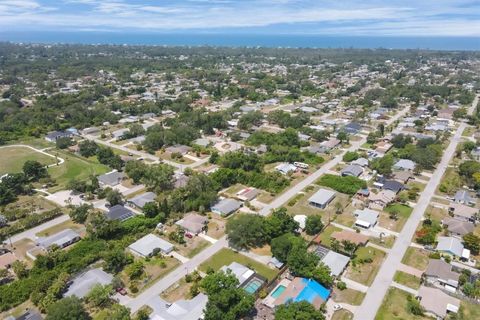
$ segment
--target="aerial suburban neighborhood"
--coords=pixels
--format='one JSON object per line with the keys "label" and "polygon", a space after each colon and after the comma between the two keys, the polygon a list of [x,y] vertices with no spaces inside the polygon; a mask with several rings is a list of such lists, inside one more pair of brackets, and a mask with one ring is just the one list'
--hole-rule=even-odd
{"label": "aerial suburban neighborhood", "polygon": [[0,319],[192,320],[229,319],[356,319],[480,319],[480,54],[472,52],[370,49],[294,49],[88,45],[39,45],[0,43]]}

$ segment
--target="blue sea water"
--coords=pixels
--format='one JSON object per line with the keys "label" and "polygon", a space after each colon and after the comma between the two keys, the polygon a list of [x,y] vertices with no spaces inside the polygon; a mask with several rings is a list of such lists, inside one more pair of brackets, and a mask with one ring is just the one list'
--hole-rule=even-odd
{"label": "blue sea water", "polygon": [[146,45],[193,46],[200,46],[204,45],[215,46],[242,47],[282,47],[337,48],[375,48],[398,49],[462,50],[480,50],[480,37],[411,37],[347,36],[306,35],[254,34],[185,34],[173,33],[169,34],[161,33],[130,33],[108,32],[28,32],[0,32],[0,41],[32,43],[111,44]]}

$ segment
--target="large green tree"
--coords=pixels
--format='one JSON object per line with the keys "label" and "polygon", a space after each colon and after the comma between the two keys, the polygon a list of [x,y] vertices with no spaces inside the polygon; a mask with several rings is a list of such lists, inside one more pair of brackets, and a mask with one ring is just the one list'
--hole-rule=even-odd
{"label": "large green tree", "polygon": [[85,310],[81,302],[76,296],[61,299],[49,307],[47,312],[47,316],[44,320],[73,320],[71,319],[80,320],[90,320],[91,318]]}

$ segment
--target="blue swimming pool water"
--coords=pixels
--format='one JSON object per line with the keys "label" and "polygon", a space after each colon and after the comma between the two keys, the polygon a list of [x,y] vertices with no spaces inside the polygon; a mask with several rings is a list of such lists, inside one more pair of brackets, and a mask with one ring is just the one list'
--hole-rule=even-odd
{"label": "blue swimming pool water", "polygon": [[327,301],[328,298],[330,294],[330,290],[327,289],[323,286],[314,280],[304,279],[302,279],[302,283],[306,286],[305,287],[299,294],[295,299],[296,302],[303,301],[307,301],[311,304],[313,302],[316,296],[318,296],[323,299],[321,300]]}
{"label": "blue swimming pool water", "polygon": [[277,287],[271,294],[272,297],[276,299],[277,298],[285,291],[286,287],[282,285],[281,285]]}

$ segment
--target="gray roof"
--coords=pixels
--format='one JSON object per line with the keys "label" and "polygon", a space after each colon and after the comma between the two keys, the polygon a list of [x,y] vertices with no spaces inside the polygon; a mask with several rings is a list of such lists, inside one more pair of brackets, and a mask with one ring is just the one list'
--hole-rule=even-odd
{"label": "gray roof", "polygon": [[455,193],[454,200],[455,202],[467,204],[473,202],[473,198],[472,198],[467,190],[459,190]]}
{"label": "gray roof", "polygon": [[[21,315],[16,318],[12,317],[11,319],[16,320],[41,320],[43,319],[40,313],[36,311],[30,310]],[[6,319],[8,320],[9,318],[7,317]]]}
{"label": "gray roof", "polygon": [[74,279],[72,284],[64,295],[65,297],[72,296],[76,296],[79,298],[85,297],[96,284],[107,285],[111,283],[113,276],[105,272],[101,268],[97,268],[88,271],[78,276]]}
{"label": "gray roof", "polygon": [[231,264],[227,266],[223,266],[220,270],[227,272],[229,269],[235,277],[239,280],[239,286],[240,286],[248,280],[251,276],[255,274],[255,272],[249,268],[241,264],[236,262],[232,262]]}
{"label": "gray roof", "polygon": [[475,227],[472,223],[464,221],[461,221],[454,218],[449,218],[451,219],[447,219],[442,223],[448,227],[448,231],[453,233],[456,234],[462,235],[462,236],[474,231]]}
{"label": "gray roof", "polygon": [[462,243],[459,239],[451,237],[439,237],[437,246],[436,250],[439,251],[448,252],[455,255],[459,257],[462,257],[462,255],[464,247]]}
{"label": "gray roof", "polygon": [[351,164],[341,170],[341,175],[349,175],[357,177],[361,175],[363,173],[363,169],[361,166],[353,164]]}
{"label": "gray roof", "polygon": [[110,186],[115,186],[119,184],[125,176],[125,174],[117,171],[113,171],[113,172],[108,173],[98,176],[98,181],[102,183],[103,184]]}
{"label": "gray roof", "polygon": [[46,137],[47,138],[50,140],[54,141],[60,138],[69,137],[73,136],[71,132],[55,131],[47,134]]}
{"label": "gray roof", "polygon": [[401,159],[395,163],[393,167],[398,169],[407,170],[412,170],[415,168],[415,164],[412,160],[406,159]]}
{"label": "gray roof", "polygon": [[452,271],[452,266],[448,263],[440,259],[430,259],[425,275],[429,277],[435,277],[441,279],[446,282],[456,287],[458,286],[458,282],[460,274]]}
{"label": "gray roof", "polygon": [[56,245],[62,248],[63,247],[79,239],[81,237],[78,233],[71,229],[66,229],[47,237],[43,237],[38,239],[37,241],[37,245],[46,249],[50,248],[51,246]]}
{"label": "gray roof", "polygon": [[310,202],[312,202],[317,204],[324,205],[328,203],[335,197],[336,193],[333,191],[321,188],[307,200]]}
{"label": "gray roof", "polygon": [[154,202],[156,197],[156,194],[152,192],[147,192],[142,194],[141,194],[134,197],[128,200],[128,202],[129,202],[140,208],[143,208],[145,205],[146,204],[150,202]]}
{"label": "gray roof", "polygon": [[213,206],[211,207],[212,211],[219,212],[222,214],[226,215],[232,213],[237,210],[241,207],[241,202],[238,201],[233,199],[226,198],[218,202]]}
{"label": "gray roof", "polygon": [[130,210],[121,205],[115,205],[109,209],[109,211],[106,215],[109,220],[118,220],[123,221],[128,219],[134,216],[134,213]]}
{"label": "gray roof", "polygon": [[205,309],[208,299],[207,295],[201,293],[196,296],[190,300],[179,300],[171,304],[164,301],[159,297],[155,296],[146,303],[153,309],[153,313],[150,317],[151,320],[198,320],[203,318],[203,310]]}
{"label": "gray roof", "polygon": [[321,261],[323,264],[329,267],[332,275],[334,276],[338,276],[341,274],[348,264],[350,260],[351,259],[347,256],[337,253],[333,251],[329,251],[323,258]]}
{"label": "gray roof", "polygon": [[195,213],[192,213],[185,215],[182,219],[176,222],[175,224],[180,226],[185,229],[185,230],[196,234],[202,231],[207,223],[208,223],[208,218]]}
{"label": "gray roof", "polygon": [[151,234],[147,234],[147,235],[141,238],[135,242],[131,244],[128,248],[134,252],[144,257],[150,256],[156,248],[160,249],[164,253],[169,253],[173,250],[174,246],[167,241],[162,239],[155,235]]}
{"label": "gray roof", "polygon": [[460,306],[460,300],[456,298],[450,296],[439,289],[427,287],[422,285],[418,291],[418,296],[421,297],[420,304],[427,312],[432,313],[438,316],[443,319],[447,314],[447,310],[450,309],[450,311],[457,311]]}
{"label": "gray roof", "polygon": [[356,216],[358,221],[366,222],[370,224],[370,226],[376,225],[379,214],[377,211],[366,208],[362,210],[358,210],[358,209],[354,211],[354,216]]}

